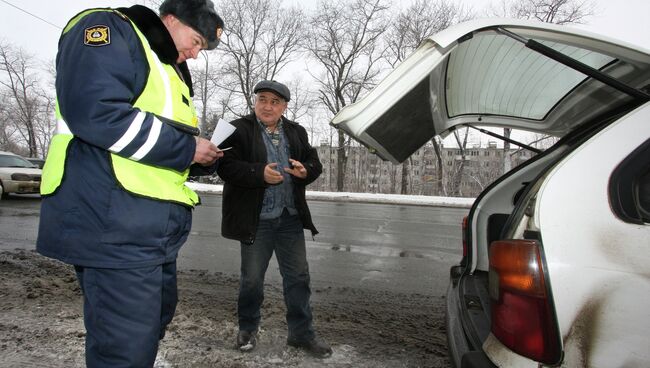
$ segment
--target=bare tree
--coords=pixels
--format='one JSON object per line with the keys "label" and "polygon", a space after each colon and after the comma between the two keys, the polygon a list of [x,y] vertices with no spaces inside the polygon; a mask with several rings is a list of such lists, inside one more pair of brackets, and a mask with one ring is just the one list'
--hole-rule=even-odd
{"label": "bare tree", "polygon": [[[312,92],[305,87],[309,83],[305,83],[301,78],[296,78],[286,83],[291,93],[291,99],[288,104],[286,115],[289,120],[301,122],[305,119],[311,119],[310,122],[313,123],[316,106],[319,102]],[[312,133],[311,141],[313,141],[313,134]]]}
{"label": "bare tree", "polygon": [[313,105],[310,109],[308,114],[301,118],[300,123],[304,125],[309,135],[309,140],[313,146],[323,144],[328,141],[329,136],[332,134],[333,128],[327,124],[327,114],[322,112],[318,105]]}
{"label": "bare tree", "polygon": [[199,102],[199,126],[203,135],[207,135],[208,121],[209,117],[213,112],[209,107],[211,102],[215,96],[219,89],[217,87],[218,74],[212,66],[210,62],[210,53],[203,51],[200,53],[202,60],[200,59],[189,68],[191,72],[194,95],[193,99]]}
{"label": "bare tree", "polygon": [[444,176],[443,166],[441,145],[441,139],[438,137],[433,137],[431,140],[433,147],[437,164],[436,167],[436,177],[437,175],[436,184],[436,193],[439,195],[448,195],[443,184],[443,174]]}
{"label": "bare tree", "polygon": [[220,94],[216,102],[212,101],[211,106],[218,105],[218,108],[213,107],[208,110],[210,111],[207,115],[206,120],[204,124],[204,130],[202,133],[204,137],[211,137],[214,131],[219,120],[224,117],[226,111],[229,111],[229,107],[231,103],[233,97],[231,92],[227,94],[224,93]]}
{"label": "bare tree", "polygon": [[581,24],[586,22],[587,18],[595,14],[595,4],[594,0],[502,0],[497,7],[491,7],[488,11],[488,15],[524,19],[534,19],[542,22],[562,25],[571,24]]}
{"label": "bare tree", "polygon": [[390,25],[385,35],[386,43],[388,47],[388,62],[394,67],[402,61],[418,47],[424,39],[447,28],[452,25],[474,18],[473,12],[464,7],[462,3],[445,0],[430,1],[424,0],[417,0],[407,8],[400,10],[396,18]]}
{"label": "bare tree", "polygon": [[222,45],[217,49],[221,56],[220,65],[220,87],[242,102],[238,105],[230,105],[231,112],[236,115],[243,115],[253,110],[252,91],[254,84],[263,79],[274,79],[292,61],[297,57],[303,33],[303,24],[304,16],[301,9],[282,7],[280,0],[227,0],[218,5],[219,13],[227,22],[222,39]]}
{"label": "bare tree", "polygon": [[[380,38],[386,28],[386,21],[384,15],[388,8],[381,0],[354,0],[350,2],[342,0],[320,2],[310,24],[311,28],[308,47],[310,53],[322,69],[324,73],[315,77],[319,86],[319,98],[333,116],[345,106],[356,101],[364,91],[369,90],[380,72],[380,62],[384,57],[384,50],[380,44]],[[346,150],[349,140],[342,131],[338,131],[337,168],[337,190],[342,192],[344,188],[347,157]]]}
{"label": "bare tree", "polygon": [[16,130],[15,124],[13,124],[13,119],[9,110],[9,107],[6,102],[10,100],[10,96],[8,92],[4,90],[0,90],[0,112],[0,150],[11,151],[14,146],[14,140],[12,137],[17,133]]}
{"label": "bare tree", "polygon": [[30,154],[30,157],[39,157],[44,158],[47,154],[56,123],[55,118],[55,109],[56,101],[54,97],[45,92],[44,94],[40,95],[38,99],[39,103],[38,114],[34,127],[37,150],[37,154]]}
{"label": "bare tree", "polygon": [[459,165],[455,165],[455,169],[452,176],[451,185],[451,192],[454,197],[462,196],[462,190],[461,186],[462,180],[464,173],[464,169],[467,161],[466,154],[466,148],[468,140],[469,132],[469,128],[464,128],[464,135],[461,139],[458,129],[454,130],[453,133],[459,148],[461,156],[461,160],[455,160],[453,161]]}
{"label": "bare tree", "polygon": [[53,112],[53,100],[43,88],[41,84],[43,72],[36,65],[36,59],[19,48],[17,49],[11,45],[0,44],[0,85],[8,99],[3,100],[5,113],[11,117],[10,124],[14,124],[20,140],[17,144],[24,143],[27,147],[29,156],[42,156],[48,145],[51,131],[51,124]]}

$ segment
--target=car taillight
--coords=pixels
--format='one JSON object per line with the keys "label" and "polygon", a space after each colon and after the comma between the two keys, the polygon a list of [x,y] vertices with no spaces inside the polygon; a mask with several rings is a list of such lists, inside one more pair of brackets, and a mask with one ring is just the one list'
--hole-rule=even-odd
{"label": "car taillight", "polygon": [[491,243],[489,251],[489,287],[491,299],[491,331],[501,342],[516,353],[546,364],[554,364],[560,361],[560,342],[552,304],[545,280],[544,267],[538,242],[533,240],[502,240]]}
{"label": "car taillight", "polygon": [[468,217],[464,215],[462,222],[462,250],[463,260],[468,254],[467,233],[468,221]]}

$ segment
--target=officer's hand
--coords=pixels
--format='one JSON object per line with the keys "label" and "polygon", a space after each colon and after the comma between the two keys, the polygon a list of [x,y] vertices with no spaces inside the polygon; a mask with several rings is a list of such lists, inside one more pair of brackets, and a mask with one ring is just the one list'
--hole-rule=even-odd
{"label": "officer's hand", "polygon": [[284,171],[290,174],[299,178],[303,179],[307,177],[307,171],[303,164],[302,163],[298,161],[293,159],[289,159],[289,163],[291,164],[291,168],[284,168]]}
{"label": "officer's hand", "polygon": [[273,185],[281,183],[283,181],[283,177],[281,173],[280,172],[276,170],[277,166],[277,163],[271,163],[267,165],[266,164],[264,171],[264,179],[266,183]]}
{"label": "officer's hand", "polygon": [[202,165],[207,166],[214,164],[217,159],[223,157],[223,152],[218,149],[218,147],[208,140],[204,138],[196,137],[196,147],[193,162],[198,163]]}

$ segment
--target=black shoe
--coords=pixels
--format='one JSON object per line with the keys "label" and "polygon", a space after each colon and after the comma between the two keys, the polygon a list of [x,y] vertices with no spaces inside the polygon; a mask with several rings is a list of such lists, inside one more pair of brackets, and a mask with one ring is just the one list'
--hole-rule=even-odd
{"label": "black shoe", "polygon": [[287,345],[295,347],[300,348],[306,351],[315,357],[323,359],[332,356],[332,350],[330,346],[324,341],[318,337],[315,337],[309,341],[297,340],[290,338],[287,339]]}
{"label": "black shoe", "polygon": [[237,345],[239,350],[243,352],[247,352],[253,350],[256,345],[256,331],[247,331],[239,330],[237,337]]}

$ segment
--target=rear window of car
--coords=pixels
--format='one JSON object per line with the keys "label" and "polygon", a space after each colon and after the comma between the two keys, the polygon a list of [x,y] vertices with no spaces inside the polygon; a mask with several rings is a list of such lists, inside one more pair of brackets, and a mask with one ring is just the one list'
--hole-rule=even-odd
{"label": "rear window of car", "polygon": [[28,161],[20,157],[11,155],[0,155],[0,167],[11,167],[28,168],[32,168],[35,166]]}
{"label": "rear window of car", "polygon": [[[504,35],[482,33],[462,43],[451,53],[446,81],[448,114],[452,117],[468,114],[490,114],[540,120],[568,93],[588,77],[581,73],[528,48],[524,44]],[[614,61],[612,57],[576,47],[555,42],[540,40],[544,45],[555,50],[595,69],[600,69]]]}

